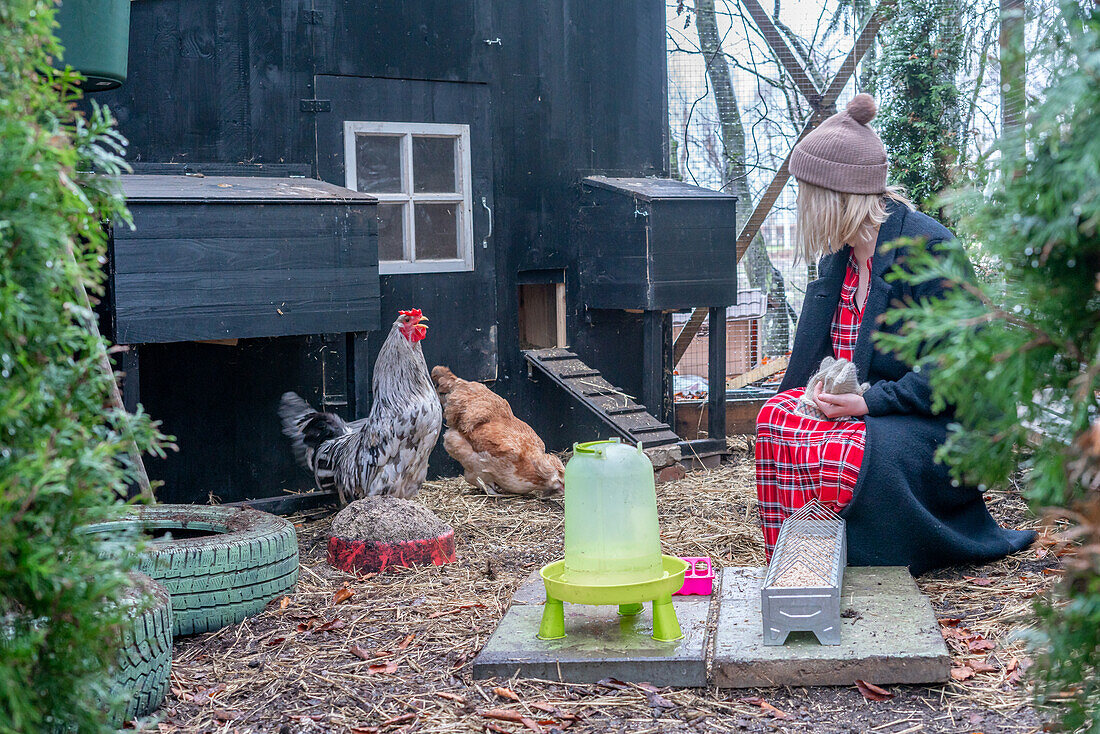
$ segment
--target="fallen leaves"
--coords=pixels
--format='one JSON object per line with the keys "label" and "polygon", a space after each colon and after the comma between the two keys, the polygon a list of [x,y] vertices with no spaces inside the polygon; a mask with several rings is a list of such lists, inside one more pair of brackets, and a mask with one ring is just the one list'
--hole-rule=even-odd
{"label": "fallen leaves", "polygon": [[941,634],[957,652],[969,654],[991,651],[996,647],[995,643],[979,633],[965,627],[951,626],[944,626],[944,620],[941,620]]}
{"label": "fallen leaves", "polygon": [[993,650],[995,648],[995,644],[991,641],[978,636],[977,637],[967,640],[966,645],[969,652],[977,652]]}
{"label": "fallen leaves", "polygon": [[[477,712],[481,718],[519,724],[538,734],[542,734],[544,725],[559,732],[569,727],[581,719],[580,714],[563,712],[556,706],[548,702],[524,702],[518,694],[510,688],[500,686],[493,688],[493,693],[499,697],[523,705],[523,711],[505,708],[495,708]],[[436,695],[466,705],[465,699],[459,695],[436,691]],[[532,709],[554,718],[533,719]],[[489,731],[508,731],[497,728],[491,722],[484,725]]]}
{"label": "fallen leaves", "polygon": [[380,727],[384,728],[390,726],[395,726],[408,723],[415,721],[419,716],[415,713],[409,713],[389,719],[383,722]]}
{"label": "fallen leaves", "polygon": [[874,684],[858,679],[855,682],[856,687],[865,699],[878,702],[885,701],[893,698],[895,694]]}
{"label": "fallen leaves", "polygon": [[968,680],[974,677],[975,671],[969,666],[952,667],[950,671],[950,676],[952,679],[960,682]]}
{"label": "fallen leaves", "polygon": [[223,691],[225,691],[227,687],[225,683],[220,683],[216,685],[191,694],[187,696],[192,702],[201,704],[214,700],[217,695]]}
{"label": "fallen leaves", "polygon": [[543,730],[539,724],[534,720],[516,711],[505,709],[492,709],[479,713],[484,718],[492,719],[521,724],[537,734],[543,734]]}
{"label": "fallen leaves", "polygon": [[781,710],[769,703],[761,697],[747,697],[739,699],[741,702],[760,707],[763,710],[776,718],[782,719],[789,718],[789,714]]}
{"label": "fallen leaves", "polygon": [[327,720],[325,716],[316,714],[300,714],[298,715],[292,714],[287,717],[296,722],[304,724],[311,722],[318,722]]}
{"label": "fallen leaves", "polygon": [[967,665],[977,673],[989,673],[998,672],[999,668],[983,660],[975,660],[967,663]]}
{"label": "fallen leaves", "polygon": [[[950,675],[953,680],[962,682],[972,679],[976,674],[997,673],[1001,672],[1001,668],[985,660],[978,659],[967,661],[963,664],[951,668]],[[1010,686],[1018,684],[1022,678],[1024,672],[1032,662],[1026,658],[1022,661],[1016,658],[1012,658],[1008,665],[1004,667],[1005,683]]]}
{"label": "fallen leaves", "polygon": [[388,662],[384,663],[378,663],[367,666],[368,673],[373,674],[390,674],[396,671],[398,667],[398,663],[394,662]]}
{"label": "fallen leaves", "polygon": [[993,580],[987,577],[978,577],[964,576],[963,578],[971,583],[975,585],[984,587],[989,586],[993,584]]}
{"label": "fallen leaves", "polygon": [[516,702],[520,702],[520,698],[515,692],[508,688],[504,687],[496,687],[492,690],[497,696]]}
{"label": "fallen leaves", "polygon": [[1032,661],[1028,658],[1021,660],[1016,658],[1012,658],[1009,664],[1006,668],[1006,684],[1013,685],[1020,683],[1025,672],[1031,665]]}
{"label": "fallen leaves", "polygon": [[[372,652],[361,646],[356,644],[349,647],[349,652],[363,660],[371,660],[395,655],[396,653],[390,650],[383,649]],[[405,650],[412,643],[415,638],[415,634],[408,634],[394,649],[398,652]]]}
{"label": "fallen leaves", "polygon": [[346,622],[339,618],[334,618],[325,622],[321,625],[317,627],[315,631],[320,632],[326,632],[335,631],[346,627]]}
{"label": "fallen leaves", "polygon": [[355,594],[354,590],[351,589],[345,585],[336,591],[333,598],[332,606],[335,606],[347,601],[352,598]]}
{"label": "fallen leaves", "polygon": [[675,708],[678,705],[676,704],[655,691],[643,690],[648,703],[651,707],[661,709]]}

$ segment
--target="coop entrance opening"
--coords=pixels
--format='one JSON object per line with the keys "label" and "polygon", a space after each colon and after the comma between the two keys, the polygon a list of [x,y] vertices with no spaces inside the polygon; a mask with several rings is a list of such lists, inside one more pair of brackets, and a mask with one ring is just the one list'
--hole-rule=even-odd
{"label": "coop entrance opening", "polygon": [[528,271],[519,274],[518,301],[519,336],[521,347],[525,349],[539,349],[566,346],[566,325],[564,272],[560,270]]}

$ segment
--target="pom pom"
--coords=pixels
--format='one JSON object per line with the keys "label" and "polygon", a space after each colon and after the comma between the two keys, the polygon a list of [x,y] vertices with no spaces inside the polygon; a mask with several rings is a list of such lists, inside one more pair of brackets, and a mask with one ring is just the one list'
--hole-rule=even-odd
{"label": "pom pom", "polygon": [[877,108],[875,101],[869,94],[862,93],[856,95],[848,104],[846,110],[849,115],[855,120],[861,124],[866,125],[876,116]]}

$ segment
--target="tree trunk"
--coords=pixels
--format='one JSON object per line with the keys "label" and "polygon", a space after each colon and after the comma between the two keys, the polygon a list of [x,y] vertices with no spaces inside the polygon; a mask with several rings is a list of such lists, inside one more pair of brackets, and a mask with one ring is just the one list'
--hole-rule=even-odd
{"label": "tree trunk", "polygon": [[[740,225],[747,221],[753,210],[753,201],[748,185],[747,176],[745,135],[728,65],[722,47],[716,19],[714,0],[695,0],[695,21],[709,81],[714,92],[723,146],[723,189],[738,197],[737,211]],[[780,313],[769,313],[765,320],[765,350],[769,355],[784,354],[789,350],[790,325],[795,317],[787,301],[784,278],[769,257],[762,237],[758,235],[752,241],[741,261],[750,285],[768,294],[769,305],[777,305]]]}
{"label": "tree trunk", "polygon": [[1026,56],[1024,47],[1025,41],[1025,0],[1000,0],[1000,72],[1002,137],[1010,141],[1019,137],[1024,121],[1025,109],[1025,92]]}

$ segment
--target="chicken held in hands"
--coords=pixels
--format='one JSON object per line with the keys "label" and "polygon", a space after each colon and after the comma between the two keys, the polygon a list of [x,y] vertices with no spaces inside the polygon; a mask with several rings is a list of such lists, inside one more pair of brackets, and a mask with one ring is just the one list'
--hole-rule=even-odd
{"label": "chicken held in hands", "polygon": [[442,410],[426,366],[420,342],[427,334],[420,309],[400,312],[376,359],[373,376],[373,403],[368,417],[348,424],[335,414],[316,411],[294,392],[283,394],[279,411],[285,434],[291,438],[293,450],[300,463],[312,472],[318,489],[337,491],[341,504],[372,496],[392,496],[407,499],[416,495],[426,476],[429,456],[441,430]]}
{"label": "chicken held in hands", "polygon": [[483,384],[458,378],[446,366],[436,366],[431,373],[444,408],[447,429],[444,435],[444,446],[448,454],[463,466],[467,482],[491,494],[557,494],[564,490],[564,466],[559,458],[546,452],[544,443],[529,425],[515,417],[507,401],[493,393]]}

